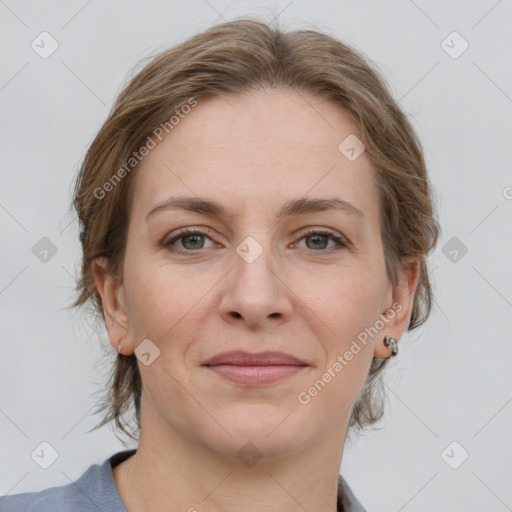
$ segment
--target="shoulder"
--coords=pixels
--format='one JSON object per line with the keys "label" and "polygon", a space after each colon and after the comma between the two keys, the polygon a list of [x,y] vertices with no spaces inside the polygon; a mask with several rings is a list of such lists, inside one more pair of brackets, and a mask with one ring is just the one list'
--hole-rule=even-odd
{"label": "shoulder", "polygon": [[84,504],[83,499],[71,488],[72,484],[68,484],[62,486],[49,488],[38,492],[29,492],[11,495],[0,496],[0,512],[36,512],[74,510],[87,510],[83,508]]}
{"label": "shoulder", "polygon": [[93,504],[90,500],[94,500],[94,490],[95,484],[99,479],[99,465],[93,465],[75,482],[42,490],[35,492],[28,492],[0,497],[0,512],[37,512],[73,510],[86,510],[95,508]]}
{"label": "shoulder", "polygon": [[111,465],[112,459],[116,459],[120,454],[118,453],[106,459],[103,463],[91,465],[76,481],[61,486],[57,486],[34,492],[28,492],[11,495],[0,496],[0,512],[78,512],[96,510],[108,510],[114,512],[125,512],[126,510],[121,500],[112,476]]}

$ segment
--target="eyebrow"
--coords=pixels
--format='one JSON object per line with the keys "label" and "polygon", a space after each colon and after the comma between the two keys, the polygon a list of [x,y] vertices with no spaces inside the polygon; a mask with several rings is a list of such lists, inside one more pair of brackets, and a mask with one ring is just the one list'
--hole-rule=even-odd
{"label": "eyebrow", "polygon": [[[362,219],[367,217],[364,212],[345,200],[336,197],[328,199],[309,199],[303,198],[291,200],[284,204],[279,213],[277,218],[280,220],[286,217],[302,215],[303,214],[321,212],[331,210],[336,210],[350,215],[354,215]],[[217,202],[197,197],[170,197],[154,206],[146,215],[146,220],[151,216],[160,211],[175,208],[179,208],[190,211],[209,216],[224,218],[228,216],[227,210]]]}

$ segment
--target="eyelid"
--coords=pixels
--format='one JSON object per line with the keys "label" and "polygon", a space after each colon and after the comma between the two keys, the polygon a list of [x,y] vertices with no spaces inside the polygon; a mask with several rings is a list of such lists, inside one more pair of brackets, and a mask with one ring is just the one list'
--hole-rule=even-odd
{"label": "eyelid", "polygon": [[[315,234],[320,235],[328,236],[338,244],[338,247],[331,249],[338,249],[347,248],[351,246],[351,242],[343,235],[339,233],[328,228],[317,227],[311,227],[306,229],[305,227],[306,231],[301,231],[297,236],[299,237],[298,241],[300,241],[304,238]],[[314,253],[316,252],[321,253],[329,251],[320,251],[308,250]]]}
{"label": "eyelid", "polygon": [[[296,235],[297,241],[293,242],[293,246],[308,236],[317,235],[327,236],[338,245],[327,250],[320,250],[316,251],[312,249],[304,249],[310,252],[319,254],[328,253],[338,250],[346,249],[352,246],[350,240],[343,235],[329,228],[319,227],[307,227],[302,230]],[[187,236],[200,235],[207,237],[215,244],[216,243],[211,236],[212,231],[210,228],[191,226],[187,226],[174,231],[168,240],[161,243],[165,248],[170,247],[179,240]],[[197,250],[190,250],[173,248],[168,250],[180,254],[189,255],[202,252],[201,249]]]}
{"label": "eyelid", "polygon": [[187,226],[176,230],[169,234],[171,236],[165,236],[162,241],[162,245],[166,246],[178,240],[183,237],[194,235],[202,235],[207,237],[213,240],[211,236],[212,231],[210,228],[202,227],[191,226]]}

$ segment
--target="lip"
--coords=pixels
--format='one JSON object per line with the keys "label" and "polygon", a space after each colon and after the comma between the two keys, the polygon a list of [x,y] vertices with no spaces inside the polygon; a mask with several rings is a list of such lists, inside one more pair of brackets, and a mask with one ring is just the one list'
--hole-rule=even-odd
{"label": "lip", "polygon": [[221,377],[235,383],[254,386],[274,383],[290,377],[298,373],[308,366],[305,362],[291,355],[281,352],[269,351],[258,353],[252,353],[241,351],[234,351],[219,354],[206,361],[203,365]]}
{"label": "lip", "polygon": [[202,364],[205,366],[230,365],[245,366],[262,366],[285,365],[293,365],[308,366],[305,362],[289,354],[275,351],[268,351],[257,353],[252,353],[244,351],[232,351],[218,354]]}

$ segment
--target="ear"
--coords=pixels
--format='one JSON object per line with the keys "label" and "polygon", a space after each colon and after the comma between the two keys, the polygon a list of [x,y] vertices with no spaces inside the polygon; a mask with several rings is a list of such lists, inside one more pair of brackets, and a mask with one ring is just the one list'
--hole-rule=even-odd
{"label": "ear", "polygon": [[392,336],[398,342],[406,330],[409,324],[412,311],[413,302],[419,281],[420,273],[420,261],[418,256],[403,259],[398,278],[398,282],[386,296],[386,302],[388,306],[382,313],[387,320],[383,329],[377,336],[374,351],[375,356],[381,358],[388,358],[391,354],[391,347],[384,346],[384,339],[386,335]]}
{"label": "ear", "polygon": [[128,355],[134,352],[133,338],[131,332],[129,318],[126,306],[126,301],[123,284],[114,276],[106,270],[108,260],[104,257],[93,259],[92,266],[92,271],[96,287],[101,297],[106,326],[110,342],[113,348],[118,352],[121,345],[120,353]]}

